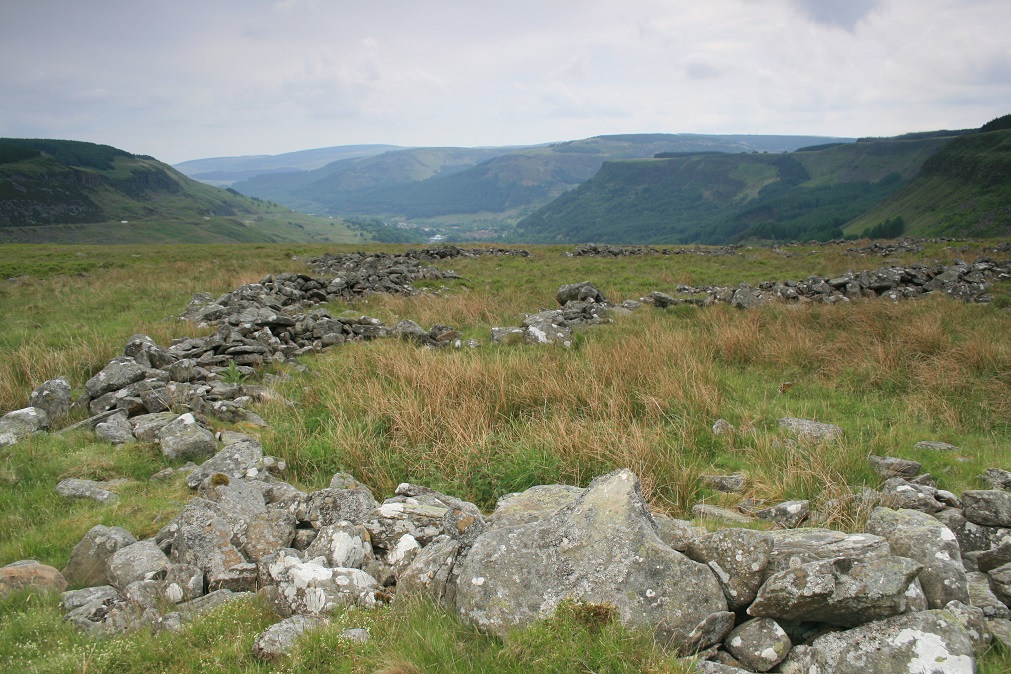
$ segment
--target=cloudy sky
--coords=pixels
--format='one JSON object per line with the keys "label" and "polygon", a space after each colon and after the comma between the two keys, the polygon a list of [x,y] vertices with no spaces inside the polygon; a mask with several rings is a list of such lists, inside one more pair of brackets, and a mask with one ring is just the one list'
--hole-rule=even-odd
{"label": "cloudy sky", "polygon": [[473,146],[541,143],[611,133],[669,132],[843,135],[888,135],[917,130],[972,127],[1011,111],[1011,6],[1007,0],[426,0],[2,0],[0,10],[0,136],[66,138],[105,143],[174,163],[203,157],[277,153],[334,145],[370,143]]}

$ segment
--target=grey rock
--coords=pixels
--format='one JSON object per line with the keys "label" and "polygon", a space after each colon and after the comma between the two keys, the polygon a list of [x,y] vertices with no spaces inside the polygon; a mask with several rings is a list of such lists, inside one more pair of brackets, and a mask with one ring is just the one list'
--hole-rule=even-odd
{"label": "grey rock", "polygon": [[12,411],[0,417],[0,448],[12,445],[32,435],[48,428],[50,423],[48,416],[44,410],[33,407]]}
{"label": "grey rock", "polygon": [[353,642],[361,644],[369,642],[370,636],[369,632],[363,628],[351,628],[343,631],[341,636]]}
{"label": "grey rock", "polygon": [[723,493],[740,493],[744,492],[746,484],[746,476],[742,473],[738,472],[731,475],[700,475],[700,481],[702,486],[710,488]]}
{"label": "grey rock", "polygon": [[734,291],[730,302],[731,306],[742,309],[751,309],[761,305],[768,299],[766,295],[746,284],[743,284]]}
{"label": "grey rock", "polygon": [[908,509],[933,514],[943,509],[945,505],[939,498],[939,491],[933,487],[912,483],[901,478],[889,478],[883,486],[879,502],[881,506],[895,510]]}
{"label": "grey rock", "polygon": [[886,508],[876,508],[866,526],[868,532],[882,537],[888,540],[892,553],[913,559],[923,565],[919,580],[931,608],[943,608],[949,601],[956,600],[969,603],[966,577],[956,537],[948,528],[929,515],[915,510],[893,510]]}
{"label": "grey rock", "polygon": [[713,423],[712,430],[713,434],[718,436],[721,435],[733,435],[736,431],[735,427],[726,420],[722,418]]}
{"label": "grey rock", "polygon": [[120,498],[116,494],[106,489],[107,483],[75,478],[67,478],[58,483],[55,490],[61,497],[73,499],[88,499],[97,501],[103,504],[109,504],[117,502]]}
{"label": "grey rock", "polygon": [[203,460],[214,455],[217,449],[217,443],[213,433],[198,424],[192,413],[186,413],[160,429],[157,433],[159,444],[163,455],[170,460],[184,459]]}
{"label": "grey rock", "polygon": [[530,523],[548,518],[561,508],[574,502],[584,493],[584,489],[566,485],[540,485],[529,488],[523,492],[507,494],[499,498],[490,519],[495,527],[504,527]]}
{"label": "grey rock", "polygon": [[227,514],[214,504],[200,499],[193,499],[165,529],[170,542],[171,561],[195,566],[204,571],[207,586],[210,590],[225,589],[235,590],[234,585],[242,586],[248,578],[247,561],[232,541],[233,533]]}
{"label": "grey rock", "polygon": [[1011,648],[1011,620],[1004,618],[996,618],[994,619],[988,619],[987,624],[991,634],[993,642],[1000,643],[1003,648],[1007,649]]}
{"label": "grey rock", "polygon": [[305,550],[304,558],[308,560],[318,557],[323,557],[326,561],[327,566],[334,568],[361,568],[367,559],[371,559],[373,555],[368,533],[363,527],[354,525],[347,522],[326,525],[321,528],[313,541]]}
{"label": "grey rock", "polygon": [[781,662],[787,655],[792,647],[792,643],[789,637],[776,621],[766,618],[756,618],[743,623],[731,631],[724,640],[724,646],[736,659],[755,672],[767,672]]}
{"label": "grey rock", "polygon": [[764,532],[772,538],[774,544],[767,569],[767,575],[771,575],[798,565],[820,560],[843,557],[862,561],[884,557],[890,554],[889,544],[883,537],[869,534],[847,534],[836,530],[813,528],[803,528],[790,530],[776,530]]}
{"label": "grey rock", "polygon": [[795,648],[780,667],[782,672],[814,674],[974,674],[975,666],[971,642],[963,627],[951,613],[943,610],[930,610],[872,622],[854,629],[825,634],[816,638],[804,649]]}
{"label": "grey rock", "polygon": [[256,562],[279,549],[289,547],[294,540],[296,529],[296,521],[293,515],[285,508],[269,508],[254,515],[247,522],[241,550],[245,557],[251,561]]}
{"label": "grey rock", "polygon": [[524,343],[526,332],[525,328],[512,326],[513,327],[493,327],[491,330],[491,343],[498,344],[507,346]]}
{"label": "grey rock", "polygon": [[692,539],[705,536],[709,533],[705,528],[698,526],[689,521],[673,518],[663,514],[653,513],[653,518],[656,525],[657,534],[663,542],[678,552],[686,552]]}
{"label": "grey rock", "polygon": [[888,457],[869,455],[868,461],[876,474],[886,479],[895,477],[908,478],[913,478],[920,474],[921,466],[920,462],[893,457]]}
{"label": "grey rock", "polygon": [[133,434],[137,439],[143,442],[157,442],[158,438],[158,432],[167,425],[178,418],[178,415],[171,412],[160,412],[148,414],[140,415],[130,418],[130,422]]}
{"label": "grey rock", "polygon": [[791,621],[813,621],[845,626],[853,626],[899,614],[906,610],[906,591],[921,569],[921,565],[907,558],[890,556],[863,561],[841,558],[823,560],[792,567],[769,577],[759,590],[755,600],[748,609],[748,615]]}
{"label": "grey rock", "polygon": [[951,601],[943,608],[954,615],[957,620],[961,623],[968,636],[974,652],[977,657],[983,654],[990,645],[992,638],[986,622],[986,618],[982,609],[964,604],[958,601]]}
{"label": "grey rock", "polygon": [[262,445],[253,438],[245,437],[245,439],[227,445],[203,463],[186,478],[186,484],[191,488],[195,488],[208,478],[217,473],[223,474],[231,479],[266,479],[269,475],[264,466],[264,457]]}
{"label": "grey rock", "polygon": [[108,581],[121,592],[125,591],[126,587],[135,581],[147,579],[149,574],[153,575],[164,570],[170,563],[169,559],[155,543],[148,541],[141,541],[117,550],[108,561]]}
{"label": "grey rock", "polygon": [[1011,491],[1011,471],[995,468],[988,468],[981,477],[982,480],[990,489],[997,490]]}
{"label": "grey rock", "polygon": [[572,301],[587,301],[597,303],[607,303],[607,300],[601,292],[590,282],[582,282],[560,286],[556,294],[556,299],[559,305],[563,306]]}
{"label": "grey rock", "polygon": [[707,647],[724,636],[715,632],[732,626],[722,590],[709,569],[670,549],[658,538],[646,505],[641,496],[638,478],[628,470],[621,470],[595,479],[583,495],[546,519],[518,526],[489,528],[479,537],[459,569],[455,602],[462,617],[485,630],[500,634],[515,625],[523,625],[551,613],[563,599],[614,604],[623,621],[653,629],[656,640],[694,652]]}
{"label": "grey rock", "polygon": [[118,591],[113,587],[109,585],[100,585],[76,590],[72,590],[64,592],[62,598],[62,606],[65,612],[68,612],[95,602],[104,602],[108,600],[118,600],[120,596]]}
{"label": "grey rock", "polygon": [[112,444],[117,445],[125,444],[135,440],[132,427],[125,412],[120,412],[113,415],[103,422],[96,424],[95,428],[95,432],[98,437]]}
{"label": "grey rock", "polygon": [[1011,542],[1011,529],[998,527],[981,526],[968,521],[961,510],[953,508],[949,508],[934,514],[935,518],[944,523],[956,536],[963,555],[977,551],[988,550]]}
{"label": "grey rock", "polygon": [[449,608],[454,605],[455,588],[450,581],[461,547],[460,541],[444,535],[437,538],[417,553],[411,563],[397,576],[397,587],[398,595],[418,594],[427,596],[438,605]]}
{"label": "grey rock", "polygon": [[328,621],[323,617],[304,615],[294,615],[271,626],[258,636],[253,645],[253,654],[258,660],[279,663],[290,652],[299,638],[307,632],[327,625]]}
{"label": "grey rock", "polygon": [[990,587],[996,597],[1006,605],[1011,607],[1011,562],[990,571],[988,575]]}
{"label": "grey rock", "polygon": [[735,510],[725,507],[702,503],[699,503],[692,506],[692,515],[697,518],[717,520],[735,524],[746,524],[756,521],[752,517],[743,514]]}
{"label": "grey rock", "polygon": [[948,451],[957,452],[962,450],[958,447],[948,443],[937,441],[920,441],[914,444],[914,448],[936,451]]}
{"label": "grey rock", "polygon": [[843,437],[843,429],[836,425],[796,418],[781,418],[778,422],[780,427],[785,429],[789,434],[799,440],[816,443],[839,440]]}
{"label": "grey rock", "polygon": [[980,572],[985,573],[1011,562],[1011,543],[1004,543],[999,546],[989,550],[981,551],[976,558],[977,567]]}
{"label": "grey rock", "polygon": [[370,490],[365,486],[360,484],[353,488],[339,489],[329,488],[301,495],[294,495],[279,502],[289,508],[298,522],[310,524],[315,530],[342,521],[361,523],[375,510],[378,505]]}
{"label": "grey rock", "polygon": [[70,585],[102,585],[109,582],[108,568],[109,562],[114,554],[121,549],[137,542],[135,537],[128,531],[120,527],[109,527],[102,525],[97,525],[90,530],[73,549],[66,567],[61,571]]}
{"label": "grey rock", "polygon": [[156,573],[154,577],[159,583],[159,596],[163,601],[174,604],[185,603],[196,599],[204,595],[204,574],[202,569],[193,565],[174,563],[168,565],[164,571]]}
{"label": "grey rock", "polygon": [[963,513],[966,519],[977,525],[1006,528],[1011,527],[1011,492],[1000,490],[970,490],[963,492],[962,496],[963,506]]}
{"label": "grey rock", "polygon": [[284,617],[298,614],[325,615],[342,606],[374,607],[378,601],[377,596],[381,589],[373,577],[361,570],[344,568],[332,569],[312,561],[306,562],[288,552],[282,551],[261,561],[263,573],[273,587],[267,596],[275,611]]}
{"label": "grey rock", "polygon": [[772,522],[781,528],[795,528],[806,519],[810,511],[810,503],[806,500],[796,500],[781,503],[775,506],[755,511],[754,516],[760,519]]}
{"label": "grey rock", "polygon": [[689,541],[685,552],[691,559],[708,565],[718,579],[726,597],[729,611],[738,611],[748,607],[753,601],[764,579],[765,572],[773,546],[773,539],[763,532],[745,529],[727,528]]}
{"label": "grey rock", "polygon": [[32,391],[29,397],[29,406],[44,410],[51,421],[56,421],[66,416],[69,412],[72,401],[72,390],[68,381],[63,377],[47,381]]}
{"label": "grey rock", "polygon": [[981,609],[988,620],[998,618],[1011,619],[1011,611],[991,590],[989,578],[985,573],[977,572],[968,572],[967,577],[968,592],[970,599],[970,605]]}
{"label": "grey rock", "polygon": [[405,318],[392,327],[392,333],[402,339],[413,341],[419,344],[430,344],[433,340],[429,332],[416,322]]}
{"label": "grey rock", "polygon": [[85,388],[92,399],[97,398],[113,391],[119,390],[129,385],[144,379],[148,369],[138,364],[133,357],[123,356],[112,360],[99,372],[85,383]]}

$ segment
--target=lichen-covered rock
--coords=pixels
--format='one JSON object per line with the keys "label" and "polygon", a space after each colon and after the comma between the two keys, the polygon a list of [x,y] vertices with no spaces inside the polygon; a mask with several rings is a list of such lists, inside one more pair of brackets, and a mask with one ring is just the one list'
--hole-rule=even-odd
{"label": "lichen-covered rock", "polygon": [[85,383],[85,387],[89,395],[94,399],[106,394],[123,388],[129,385],[144,379],[148,369],[138,364],[133,357],[124,356],[115,358],[111,361],[99,372]]}
{"label": "lichen-covered rock", "polygon": [[699,518],[717,520],[733,524],[747,524],[755,521],[753,517],[748,516],[730,508],[704,503],[698,503],[693,506],[691,511],[693,516]]}
{"label": "lichen-covered rock", "polygon": [[22,560],[0,567],[0,599],[15,592],[29,589],[39,592],[63,592],[67,587],[67,581],[59,571],[53,567],[42,564],[35,560]]}
{"label": "lichen-covered rock", "polygon": [[1003,490],[969,490],[962,493],[963,513],[967,520],[977,525],[1007,528],[1011,528],[1011,493]]}
{"label": "lichen-covered rock", "polygon": [[186,478],[186,484],[191,488],[196,488],[206,479],[217,473],[224,475],[231,479],[265,479],[269,476],[264,465],[264,457],[262,445],[256,440],[247,436],[242,440],[228,444],[210,458],[205,461]]}
{"label": "lichen-covered rock", "polygon": [[792,643],[789,637],[776,621],[766,618],[756,618],[743,623],[731,631],[724,640],[724,646],[736,659],[755,672],[767,672],[781,662],[787,655],[792,647]]}
{"label": "lichen-covered rock", "polygon": [[943,609],[953,614],[965,629],[973,648],[974,654],[978,656],[985,652],[991,643],[992,637],[986,623],[986,618],[982,609],[956,601],[951,601]]}
{"label": "lichen-covered rock", "polygon": [[333,568],[361,568],[367,559],[372,558],[372,549],[367,531],[363,527],[344,522],[323,526],[311,544],[306,548],[304,558],[311,559],[322,557],[326,560],[326,564]]}
{"label": "lichen-covered rock", "polygon": [[782,528],[795,528],[806,519],[810,511],[810,502],[806,500],[793,500],[784,502],[768,508],[757,510],[753,513],[755,517],[771,522]]}
{"label": "lichen-covered rock", "polygon": [[749,615],[789,621],[813,621],[845,626],[853,626],[903,613],[907,607],[907,588],[923,567],[908,558],[890,556],[863,561],[841,558],[818,561],[796,566],[771,576],[760,588],[754,601],[747,611]]}
{"label": "lichen-covered rock", "polygon": [[942,608],[953,599],[968,604],[969,599],[964,568],[957,540],[954,534],[937,519],[916,510],[893,510],[886,508],[876,508],[866,526],[867,532],[881,536],[888,540],[892,553],[913,559],[924,566],[918,578],[931,608]]}
{"label": "lichen-covered rock", "polygon": [[990,586],[996,597],[1006,605],[1011,607],[1011,562],[1002,566],[992,570],[987,574]]}
{"label": "lichen-covered rock", "polygon": [[843,557],[862,561],[886,556],[891,553],[887,540],[879,536],[868,534],[847,534],[836,530],[817,528],[803,528],[790,530],[776,530],[764,532],[772,538],[774,546],[770,556],[766,576],[809,562],[837,557]]}
{"label": "lichen-covered rock", "polygon": [[572,301],[587,301],[597,303],[607,303],[606,297],[590,282],[579,282],[581,283],[568,284],[560,286],[556,294],[556,299],[559,305],[563,306]]}
{"label": "lichen-covered rock", "polygon": [[136,438],[143,442],[158,442],[158,432],[167,425],[178,418],[177,414],[168,411],[139,415],[129,419],[133,433]]}
{"label": "lichen-covered rock", "polygon": [[893,457],[870,455],[868,461],[876,474],[886,479],[895,477],[906,478],[913,478],[920,474],[921,466],[920,462]]}
{"label": "lichen-covered rock", "polygon": [[742,473],[738,472],[730,475],[704,475],[700,476],[701,485],[724,493],[741,493],[745,490],[746,484],[746,476]]}
{"label": "lichen-covered rock", "polygon": [[307,632],[327,625],[328,621],[320,616],[294,615],[271,626],[258,636],[253,645],[253,654],[259,660],[277,663],[281,661],[290,651],[301,636]]}
{"label": "lichen-covered rock", "polygon": [[781,666],[781,671],[810,674],[974,674],[975,664],[971,643],[963,627],[949,611],[931,610],[908,614],[869,623],[855,629],[825,634],[816,638],[805,649],[795,648]]}
{"label": "lichen-covered rock", "polygon": [[938,512],[946,506],[938,497],[939,493],[937,489],[928,485],[921,485],[912,483],[902,478],[895,477],[887,480],[882,487],[879,504],[883,507],[895,510],[915,510],[931,514]]}
{"label": "lichen-covered rock", "polygon": [[1006,528],[977,525],[967,520],[961,509],[949,508],[934,514],[934,517],[946,525],[955,535],[963,555],[970,552],[990,550],[1006,543],[1011,543],[1011,528]]}
{"label": "lichen-covered rock", "polygon": [[34,434],[49,428],[50,422],[47,413],[39,408],[30,407],[12,411],[0,417],[0,448],[12,445]]}
{"label": "lichen-covered rock", "polygon": [[970,605],[981,609],[988,620],[999,618],[1004,619],[1011,619],[1011,611],[993,592],[990,586],[989,578],[985,573],[977,572],[968,572],[967,577],[968,589],[970,600]]}
{"label": "lichen-covered rock", "polygon": [[294,517],[287,508],[269,507],[265,510],[256,514],[247,521],[241,551],[251,562],[257,562],[262,558],[280,549],[289,547],[294,539],[296,530],[296,522]]}
{"label": "lichen-covered rock", "polygon": [[323,527],[342,521],[361,523],[377,508],[378,504],[369,489],[365,485],[358,484],[349,488],[328,488],[306,494],[294,495],[279,502],[288,508],[299,523],[307,523],[317,530]]}
{"label": "lichen-covered rock", "polygon": [[81,586],[95,586],[109,583],[108,565],[111,558],[119,550],[138,541],[129,531],[120,527],[109,527],[102,525],[97,525],[90,530],[73,549],[67,564],[62,572],[68,583]]}
{"label": "lichen-covered rock", "polygon": [[453,607],[455,597],[455,587],[450,581],[461,547],[460,540],[444,535],[437,538],[416,554],[410,565],[397,576],[397,586],[398,594],[425,594],[440,606]]}
{"label": "lichen-covered rock", "polygon": [[108,576],[110,583],[122,592],[133,582],[146,579],[148,575],[163,571],[171,562],[155,543],[148,541],[141,541],[117,550],[110,559],[108,566]]}
{"label": "lichen-covered rock", "polygon": [[226,589],[235,591],[254,589],[255,567],[254,565],[251,579],[247,560],[232,542],[233,530],[226,513],[214,504],[200,499],[193,499],[166,529],[170,540],[172,562],[194,565],[204,571],[209,590]]}
{"label": "lichen-covered rock", "polygon": [[293,555],[288,551],[282,551],[261,560],[261,576],[265,576],[271,585],[267,597],[275,611],[283,617],[299,614],[320,615],[327,614],[342,606],[358,606],[371,609],[377,602],[377,594],[382,591],[374,578],[360,569],[329,568],[313,561],[303,562],[301,558]]}
{"label": "lichen-covered rock", "polygon": [[840,440],[843,436],[843,429],[837,425],[796,418],[782,418],[778,420],[780,427],[799,440],[818,443],[833,440]]}
{"label": "lichen-covered rock", "polygon": [[694,560],[708,565],[717,577],[726,597],[729,610],[736,611],[746,608],[754,599],[764,579],[765,572],[773,546],[773,539],[762,531],[727,528],[689,541],[686,547],[686,554]]}
{"label": "lichen-covered rock", "polygon": [[981,477],[982,481],[991,489],[998,490],[1011,491],[1011,471],[998,468],[988,468]]}
{"label": "lichen-covered rock", "polygon": [[538,485],[521,492],[507,494],[499,498],[490,519],[494,526],[500,527],[531,523],[549,517],[563,507],[573,502],[584,493],[584,489],[567,485]]}
{"label": "lichen-covered rock", "polygon": [[32,391],[29,397],[29,406],[44,410],[51,421],[56,421],[66,416],[69,412],[72,401],[72,390],[68,381],[62,377],[47,381]]}
{"label": "lichen-covered rock", "polygon": [[106,421],[98,423],[95,427],[95,434],[101,439],[116,445],[121,445],[135,440],[132,427],[128,420],[126,412],[119,412],[106,419]]}
{"label": "lichen-covered rock", "polygon": [[157,433],[159,444],[163,455],[170,460],[189,459],[200,461],[211,457],[216,453],[217,443],[213,433],[199,425],[192,413],[187,413],[180,416],[175,420],[161,428]]}
{"label": "lichen-covered rock", "polygon": [[723,592],[710,569],[679,554],[660,540],[641,494],[638,478],[628,470],[620,470],[594,480],[584,494],[546,519],[516,526],[490,528],[480,536],[459,568],[456,599],[461,616],[485,630],[500,634],[517,625],[523,625],[552,613],[561,601],[569,599],[614,605],[623,621],[653,629],[657,639],[678,649],[696,651],[722,639],[703,627],[728,614]]}
{"label": "lichen-covered rock", "polygon": [[116,503],[119,499],[118,495],[105,488],[108,483],[76,478],[68,478],[61,481],[56,485],[55,490],[61,497],[72,499],[89,499],[105,504]]}

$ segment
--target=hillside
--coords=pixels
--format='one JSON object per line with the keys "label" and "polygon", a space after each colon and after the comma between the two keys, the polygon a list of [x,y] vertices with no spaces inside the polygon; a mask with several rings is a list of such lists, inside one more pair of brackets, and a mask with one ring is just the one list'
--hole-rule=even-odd
{"label": "hillside", "polygon": [[921,236],[933,236],[956,233],[972,236],[1005,236],[1011,233],[1011,130],[1003,129],[956,138],[927,160],[915,180],[875,207],[851,222],[843,231],[857,234],[886,220],[901,216],[906,224],[906,233]]}
{"label": "hillside", "polygon": [[[502,148],[451,153],[440,149],[420,149],[391,152],[377,157],[339,161],[316,171],[262,176],[233,185],[239,192],[270,199],[294,208],[334,215],[373,215],[441,223],[456,222],[464,218],[481,225],[511,224],[594,175],[606,160],[650,157],[660,152],[705,151],[732,152],[770,151],[781,152],[830,139],[799,136],[712,136],[689,134],[637,134],[603,136],[532,148]],[[410,170],[420,165],[428,170]]]}
{"label": "hillside", "polygon": [[312,149],[273,155],[260,155],[206,158],[187,161],[172,166],[177,170],[187,176],[211,185],[226,187],[238,181],[247,180],[261,174],[306,171],[318,168],[338,160],[378,155],[389,151],[403,149],[398,146],[371,144],[369,145],[346,145]]}
{"label": "hillside", "polygon": [[782,154],[741,154],[681,153],[646,160],[609,162],[590,180],[519,222],[516,235],[518,239],[536,241],[622,243],[722,243],[752,239],[798,239],[842,237],[841,227],[868,210],[916,177],[923,163],[950,140],[949,136],[906,140],[884,139],[845,144],[830,144]]}
{"label": "hillside", "polygon": [[280,206],[194,181],[157,160],[103,145],[73,141],[15,139],[0,139],[0,242],[123,243],[161,243],[354,241],[357,235],[339,221],[309,217]]}

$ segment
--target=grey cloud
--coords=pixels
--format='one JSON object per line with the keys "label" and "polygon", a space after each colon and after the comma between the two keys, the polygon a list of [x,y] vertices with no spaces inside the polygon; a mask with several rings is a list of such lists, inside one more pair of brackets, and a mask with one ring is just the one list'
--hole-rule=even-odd
{"label": "grey cloud", "polygon": [[851,32],[855,30],[857,24],[875,10],[882,5],[882,0],[792,0],[792,4],[804,15],[811,20],[824,25],[838,27]]}

